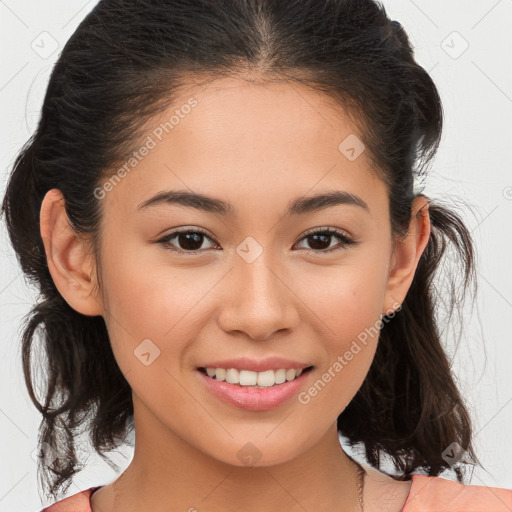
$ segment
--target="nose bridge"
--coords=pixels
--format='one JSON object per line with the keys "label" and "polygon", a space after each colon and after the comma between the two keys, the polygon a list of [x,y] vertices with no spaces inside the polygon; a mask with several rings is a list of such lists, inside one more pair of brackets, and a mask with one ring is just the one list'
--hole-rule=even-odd
{"label": "nose bridge", "polygon": [[265,246],[261,245],[253,236],[248,236],[236,247],[235,267],[241,278],[255,295],[257,301],[272,291],[272,288],[276,286],[275,279],[279,281],[276,275],[279,264],[274,256],[274,252],[270,241],[272,237],[265,237]]}
{"label": "nose bridge", "polygon": [[240,279],[244,286],[241,294],[247,294],[247,299],[251,300],[253,307],[263,306],[265,307],[281,305],[278,299],[283,284],[281,279],[278,276],[279,271],[271,254],[270,250],[262,252],[254,261],[249,262],[240,257],[236,264],[236,270],[240,275]]}
{"label": "nose bridge", "polygon": [[298,314],[292,299],[294,295],[286,285],[286,278],[271,250],[266,250],[253,239],[242,242],[236,250],[232,278],[236,284],[232,287],[231,295],[223,308],[221,315],[223,323],[222,327],[226,330],[241,330],[247,332],[251,337],[263,339],[267,337],[277,330],[292,327],[298,319]]}

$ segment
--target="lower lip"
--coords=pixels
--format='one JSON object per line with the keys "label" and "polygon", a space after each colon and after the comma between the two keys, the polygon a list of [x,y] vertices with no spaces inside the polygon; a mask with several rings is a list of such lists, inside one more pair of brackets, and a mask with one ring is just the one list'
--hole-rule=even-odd
{"label": "lower lip", "polygon": [[281,384],[264,388],[248,388],[222,381],[218,381],[208,376],[201,371],[197,370],[197,372],[209,390],[223,401],[242,409],[254,411],[270,410],[283,404],[297,394],[304,383],[311,369],[301,373],[299,377]]}

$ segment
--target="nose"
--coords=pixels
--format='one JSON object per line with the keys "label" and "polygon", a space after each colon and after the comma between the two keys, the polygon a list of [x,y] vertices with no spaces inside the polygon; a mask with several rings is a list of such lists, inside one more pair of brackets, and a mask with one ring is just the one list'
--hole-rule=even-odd
{"label": "nose", "polygon": [[299,308],[300,300],[294,291],[289,273],[283,271],[281,266],[269,261],[265,251],[254,261],[249,263],[240,258],[236,260],[234,267],[225,283],[226,289],[222,296],[224,300],[218,319],[219,325],[226,332],[232,334],[236,331],[242,332],[255,340],[266,340],[277,332],[290,330],[297,326],[300,320]]}

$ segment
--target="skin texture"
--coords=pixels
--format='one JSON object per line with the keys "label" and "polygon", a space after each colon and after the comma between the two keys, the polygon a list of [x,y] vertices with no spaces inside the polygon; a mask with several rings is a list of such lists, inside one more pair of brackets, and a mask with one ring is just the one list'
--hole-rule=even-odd
{"label": "skin texture", "polygon": [[[48,191],[41,208],[41,231],[52,276],[60,293],[73,308],[86,315],[102,315],[107,325],[115,357],[133,390],[136,440],[134,459],[115,484],[119,494],[114,505],[112,483],[94,494],[93,512],[138,510],[259,511],[358,511],[356,468],[339,445],[335,421],[361,386],[372,362],[378,340],[378,332],[308,404],[301,404],[296,397],[274,410],[254,412],[242,410],[218,400],[204,387],[195,368],[209,361],[243,355],[256,359],[277,355],[315,366],[303,387],[308,390],[364,330],[376,326],[381,316],[396,310],[405,298],[431,231],[426,197],[415,198],[409,236],[393,245],[385,185],[373,174],[365,151],[353,162],[337,149],[341,141],[358,131],[354,125],[322,95],[297,84],[254,84],[232,78],[218,80],[201,89],[192,88],[161,117],[167,119],[192,96],[199,102],[101,201],[104,209],[100,275],[86,241],[70,229],[59,190]],[[163,205],[138,211],[137,205],[159,192],[178,188],[219,198],[232,204],[237,215],[228,217],[175,205]],[[337,205],[317,212],[287,218],[283,216],[290,200],[332,190],[346,190],[365,200],[370,211],[351,205]],[[411,482],[399,483],[370,470],[365,487],[365,511],[377,510],[383,492],[378,483],[387,482],[388,512],[402,510]],[[195,244],[202,252],[196,255],[178,254],[154,242],[178,227],[207,230],[210,234]],[[342,242],[335,235],[316,246],[304,234],[307,229],[337,227],[359,243],[328,253]],[[161,353],[148,367],[133,355],[141,341],[149,338]],[[249,235],[264,249],[250,264],[235,251]],[[250,441],[261,455],[252,468],[245,465],[240,456]],[[96,289],[99,276],[102,280],[102,294]],[[316,255],[305,251],[320,247]],[[180,249],[178,237],[171,242]]]}

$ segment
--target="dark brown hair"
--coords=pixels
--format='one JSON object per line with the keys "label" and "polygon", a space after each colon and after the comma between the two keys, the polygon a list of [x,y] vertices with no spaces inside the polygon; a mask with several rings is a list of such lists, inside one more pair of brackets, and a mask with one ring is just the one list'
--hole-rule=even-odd
{"label": "dark brown hair", "polygon": [[[389,19],[382,4],[369,0],[101,0],[85,18],[65,46],[53,70],[36,131],[16,158],[2,205],[11,241],[24,272],[40,292],[40,299],[27,317],[22,338],[22,362],[26,384],[32,401],[43,416],[38,441],[42,449],[39,472],[53,497],[81,469],[75,440],[85,425],[94,449],[108,462],[105,452],[120,446],[134,428],[131,389],[115,361],[103,316],[84,316],[70,307],[57,290],[49,271],[39,228],[40,205],[47,191],[55,187],[62,191],[69,220],[77,234],[89,235],[98,256],[101,208],[94,191],[143,136],[141,125],[172,102],[189,77],[211,81],[221,77],[253,75],[262,81],[283,80],[300,83],[331,97],[360,123],[360,135],[372,159],[374,170],[388,186],[392,232],[405,237],[410,220],[414,173],[423,177],[438,147],[442,129],[442,107],[438,91],[428,73],[415,61],[411,44],[400,23]],[[437,476],[442,470],[453,469],[462,482],[461,464],[451,466],[442,453],[453,443],[458,443],[475,462],[470,417],[452,375],[450,364],[440,339],[437,276],[448,245],[460,262],[462,282],[446,290],[449,317],[472,282],[476,291],[474,248],[470,233],[452,207],[430,199],[431,236],[419,263],[411,286],[399,312],[383,324],[376,354],[363,385],[338,419],[338,430],[353,446],[362,443],[369,464],[380,467],[382,455],[389,455],[399,473],[393,478],[407,480],[414,471]],[[41,402],[36,396],[30,354],[39,327],[41,346],[35,360],[46,370]]]}

